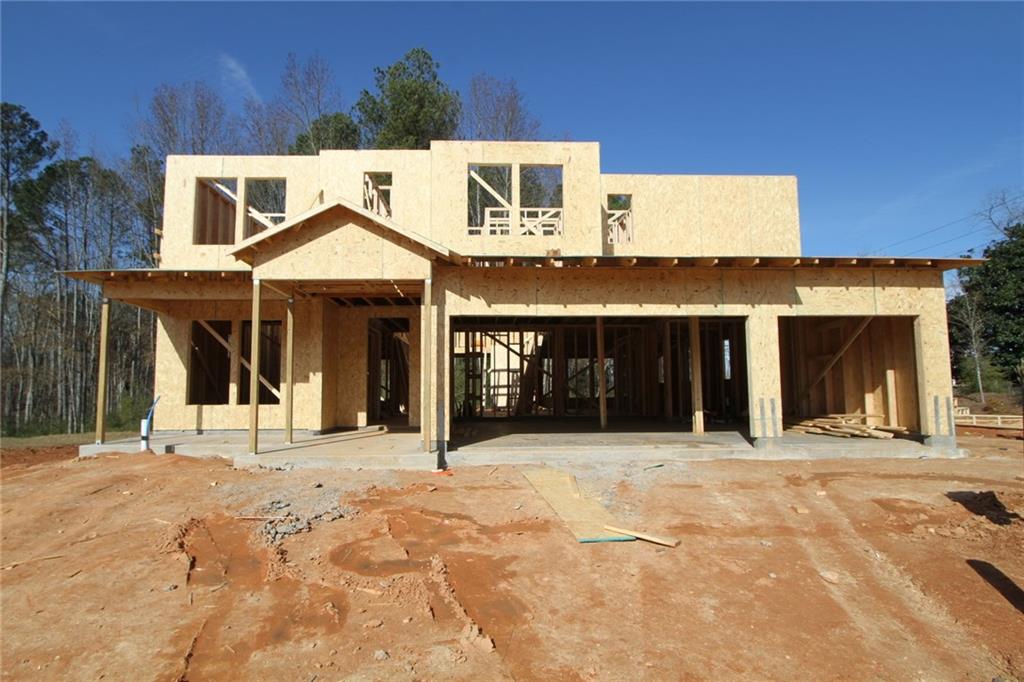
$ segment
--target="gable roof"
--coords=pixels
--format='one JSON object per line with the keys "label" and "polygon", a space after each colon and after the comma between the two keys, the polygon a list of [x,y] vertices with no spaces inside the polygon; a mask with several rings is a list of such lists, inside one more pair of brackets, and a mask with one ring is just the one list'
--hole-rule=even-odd
{"label": "gable roof", "polygon": [[465,261],[464,257],[441,244],[419,234],[344,198],[337,197],[332,200],[319,205],[289,219],[269,229],[264,230],[242,241],[229,253],[238,259],[251,265],[260,246],[282,236],[287,240],[288,234],[301,229],[302,225],[311,220],[337,210],[349,211],[377,225],[393,235],[398,242],[422,248],[430,259],[440,259],[453,264],[460,264]]}

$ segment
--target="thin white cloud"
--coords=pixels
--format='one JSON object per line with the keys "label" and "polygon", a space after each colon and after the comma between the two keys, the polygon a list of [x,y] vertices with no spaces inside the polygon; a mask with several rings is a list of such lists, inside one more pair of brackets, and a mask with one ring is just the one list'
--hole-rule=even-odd
{"label": "thin white cloud", "polygon": [[220,53],[219,60],[221,79],[224,86],[244,99],[254,99],[258,101],[262,100],[251,79],[245,66],[237,59],[226,53]]}

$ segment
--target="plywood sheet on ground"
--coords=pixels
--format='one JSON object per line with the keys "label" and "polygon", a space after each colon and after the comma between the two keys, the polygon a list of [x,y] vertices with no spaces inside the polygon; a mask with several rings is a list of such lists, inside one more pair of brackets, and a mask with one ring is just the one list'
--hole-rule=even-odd
{"label": "plywood sheet on ground", "polygon": [[522,469],[523,475],[552,508],[579,542],[630,541],[635,537],[604,530],[605,525],[617,525],[615,518],[596,500],[583,496],[578,487],[575,477],[563,471],[548,467]]}

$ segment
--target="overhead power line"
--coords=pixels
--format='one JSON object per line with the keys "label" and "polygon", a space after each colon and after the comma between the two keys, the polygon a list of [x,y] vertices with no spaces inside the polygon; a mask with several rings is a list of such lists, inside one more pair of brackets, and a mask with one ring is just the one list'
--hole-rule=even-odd
{"label": "overhead power line", "polygon": [[961,234],[949,239],[935,243],[908,253],[903,256],[904,257],[912,256],[939,246],[953,242],[974,234],[992,229],[990,226],[984,226]]}
{"label": "overhead power line", "polygon": [[[934,228],[929,229],[911,236],[881,247],[873,251],[874,254],[880,254],[886,250],[895,246],[901,245],[939,231],[969,219],[979,217],[985,215],[984,211],[978,211],[954,220]],[[1014,201],[1020,198],[1024,197],[1024,192],[1015,196],[1008,198],[1007,201]]]}

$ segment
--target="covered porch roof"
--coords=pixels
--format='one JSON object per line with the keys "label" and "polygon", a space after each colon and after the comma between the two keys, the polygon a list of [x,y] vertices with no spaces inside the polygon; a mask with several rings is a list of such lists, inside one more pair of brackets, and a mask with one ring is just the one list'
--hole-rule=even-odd
{"label": "covered porch roof", "polygon": [[283,222],[271,229],[264,230],[241,242],[229,253],[238,259],[250,265],[254,263],[256,254],[261,247],[289,237],[311,221],[336,212],[349,212],[365,219],[379,226],[398,243],[432,260],[439,260],[456,265],[464,262],[464,258],[447,247],[395,222],[346,199],[337,197]]}

